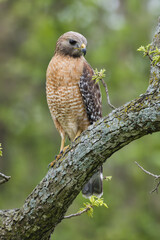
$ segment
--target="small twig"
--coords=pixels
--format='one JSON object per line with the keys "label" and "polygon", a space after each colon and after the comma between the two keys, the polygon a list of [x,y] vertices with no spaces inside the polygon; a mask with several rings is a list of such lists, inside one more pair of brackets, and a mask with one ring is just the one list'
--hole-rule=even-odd
{"label": "small twig", "polygon": [[[158,188],[160,184],[160,180],[159,180],[155,188],[151,191],[149,192],[152,193],[156,191],[158,194]],[[159,178],[158,177],[158,179],[159,179]],[[157,179],[156,178],[156,180],[157,180]]]}
{"label": "small twig", "polygon": [[108,91],[107,85],[103,79],[105,76],[104,71],[105,73],[105,69],[101,69],[99,72],[96,68],[95,70],[95,74],[92,76],[92,80],[96,81],[94,82],[96,83],[100,81],[101,81],[105,89],[107,97],[108,105],[113,109],[115,109],[115,107],[111,104]]}
{"label": "small twig", "polygon": [[158,180],[158,182],[156,186],[150,193],[152,193],[156,191],[158,194],[158,188],[160,184],[160,175],[157,175],[150,172],[146,170],[140,165],[135,161],[136,165],[143,171],[147,174],[155,178],[155,180]]}
{"label": "small twig", "polygon": [[80,211],[77,212],[77,213],[69,215],[64,217],[66,219],[82,215],[83,213],[87,212],[88,216],[93,217],[93,208],[96,207],[104,206],[104,207],[108,208],[107,204],[105,202],[104,204],[103,198],[99,198],[95,196],[90,196],[89,200],[90,202],[91,203],[86,202],[88,203],[84,203],[82,204],[86,207],[85,208],[81,208]]}
{"label": "small twig", "polygon": [[92,208],[91,204],[90,206],[87,207],[83,210],[78,212],[78,213],[67,215],[69,216],[64,216],[64,219],[66,219],[74,217],[79,216],[88,211],[88,209],[89,211],[91,207]]}
{"label": "small twig", "polygon": [[117,109],[111,104],[108,91],[107,85],[103,79],[101,78],[100,80],[102,83],[105,89],[107,97],[108,105],[113,109]]}
{"label": "small twig", "polygon": [[146,170],[140,165],[135,161],[136,165],[140,168],[143,170],[141,171],[143,171],[149,175],[155,177],[156,179],[160,178],[160,175],[156,175]]}
{"label": "small twig", "polygon": [[0,184],[2,184],[8,181],[10,181],[8,180],[12,177],[10,176],[6,176],[5,174],[1,173],[0,172],[0,177],[3,179],[0,180]]}
{"label": "small twig", "polygon": [[146,55],[147,56],[148,56],[150,61],[151,61],[152,64],[153,60],[151,56],[147,50]]}

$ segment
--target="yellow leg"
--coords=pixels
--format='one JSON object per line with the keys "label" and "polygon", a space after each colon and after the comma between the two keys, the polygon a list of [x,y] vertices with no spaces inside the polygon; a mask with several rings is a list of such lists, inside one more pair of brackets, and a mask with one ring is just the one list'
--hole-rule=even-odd
{"label": "yellow leg", "polygon": [[77,139],[75,138],[78,138],[82,132],[83,131],[79,130],[78,131],[73,141]]}
{"label": "yellow leg", "polygon": [[[69,145],[68,145],[64,147],[65,141],[65,137],[63,136],[61,140],[60,154],[58,156],[66,151]],[[74,139],[73,138],[73,142],[77,137],[79,137],[82,132],[83,131],[79,130],[78,131]]]}
{"label": "yellow leg", "polygon": [[65,135],[61,137],[61,145],[59,154],[56,156],[55,160],[54,160],[48,165],[51,167],[53,167],[57,160],[62,157],[63,153],[67,150],[68,146],[65,146],[64,148],[65,140]]}
{"label": "yellow leg", "polygon": [[61,142],[60,153],[63,151],[65,142],[65,137],[64,135],[61,139]]}
{"label": "yellow leg", "polygon": [[[64,147],[65,141],[65,135],[62,135],[61,138],[61,142],[60,153],[55,157],[57,158],[48,165],[51,167],[53,167],[57,159],[58,160],[61,156],[62,158],[63,153],[66,151],[69,146],[70,145],[68,145]],[[79,130],[78,131],[73,141],[78,137],[79,137],[82,132],[83,131]]]}
{"label": "yellow leg", "polygon": [[65,136],[62,136],[61,140],[61,144],[60,151],[59,155],[57,155],[57,158],[60,158],[64,152],[65,152],[68,147],[68,145],[64,147],[65,141]]}

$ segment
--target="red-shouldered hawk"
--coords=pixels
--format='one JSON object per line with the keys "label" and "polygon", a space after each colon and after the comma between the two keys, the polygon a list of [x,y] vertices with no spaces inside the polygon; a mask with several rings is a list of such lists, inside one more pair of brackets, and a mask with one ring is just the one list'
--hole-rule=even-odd
{"label": "red-shouldered hawk", "polygon": [[[48,105],[55,125],[61,137],[61,141],[60,154],[64,149],[65,137],[68,136],[71,141],[72,141],[82,133],[88,126],[102,117],[101,95],[99,85],[91,79],[94,74],[93,70],[84,57],[86,50],[87,41],[85,37],[79,33],[70,31],[70,32],[65,33],[58,39],[54,55],[49,64],[47,71],[47,77],[46,88]],[[92,195],[101,196],[102,194],[102,166],[83,187],[82,192],[84,196],[89,197]]]}

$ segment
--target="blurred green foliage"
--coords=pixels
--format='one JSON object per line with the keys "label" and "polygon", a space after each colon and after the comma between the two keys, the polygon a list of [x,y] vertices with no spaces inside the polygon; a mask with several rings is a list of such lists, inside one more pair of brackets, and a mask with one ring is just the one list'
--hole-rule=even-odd
{"label": "blurred green foliage", "polygon": [[[11,176],[10,181],[0,186],[0,208],[20,208],[27,196],[47,172],[47,166],[58,152],[60,144],[60,138],[54,126],[47,106],[45,92],[45,76],[47,66],[54,52],[55,44],[58,37],[65,32],[72,30],[82,33],[88,40],[88,52],[86,58],[93,68],[106,68],[106,81],[109,89],[111,104],[119,106],[143,93],[146,89],[148,84],[150,63],[148,59],[143,57],[135,50],[142,45],[146,45],[151,42],[155,29],[160,11],[160,0],[97,0],[66,1],[62,0],[35,0],[31,1],[19,0],[0,0],[1,25],[0,40],[0,72],[1,76],[0,83],[0,139],[3,149],[3,155],[0,159],[0,171]],[[104,175],[112,175],[112,181],[104,183],[104,201],[108,203],[109,209],[100,208],[95,209],[94,218],[90,219],[85,215],[76,218],[65,220],[58,225],[52,238],[58,240],[68,240],[72,239],[81,240],[99,239],[104,240],[138,240],[160,239],[160,212],[159,195],[149,193],[153,186],[153,179],[140,171],[134,163],[135,160],[155,174],[159,174],[160,164],[160,147],[159,134],[157,133],[137,140],[116,153],[104,164]],[[82,205],[84,200],[80,194],[69,209],[68,213],[75,213]],[[105,89],[102,86],[103,102],[103,116],[111,111],[106,102]]]}

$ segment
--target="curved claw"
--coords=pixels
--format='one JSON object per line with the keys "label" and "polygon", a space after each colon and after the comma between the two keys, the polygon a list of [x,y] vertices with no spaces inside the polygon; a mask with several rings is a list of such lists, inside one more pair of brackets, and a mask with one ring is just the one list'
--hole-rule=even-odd
{"label": "curved claw", "polygon": [[60,159],[65,151],[70,147],[68,146],[67,146],[62,149],[64,150],[61,150],[59,154],[55,156],[55,160],[52,161],[48,166],[48,168],[53,167],[58,159]]}
{"label": "curved claw", "polygon": [[56,158],[55,160],[51,162],[48,166],[48,168],[53,167],[55,165],[56,161]]}

